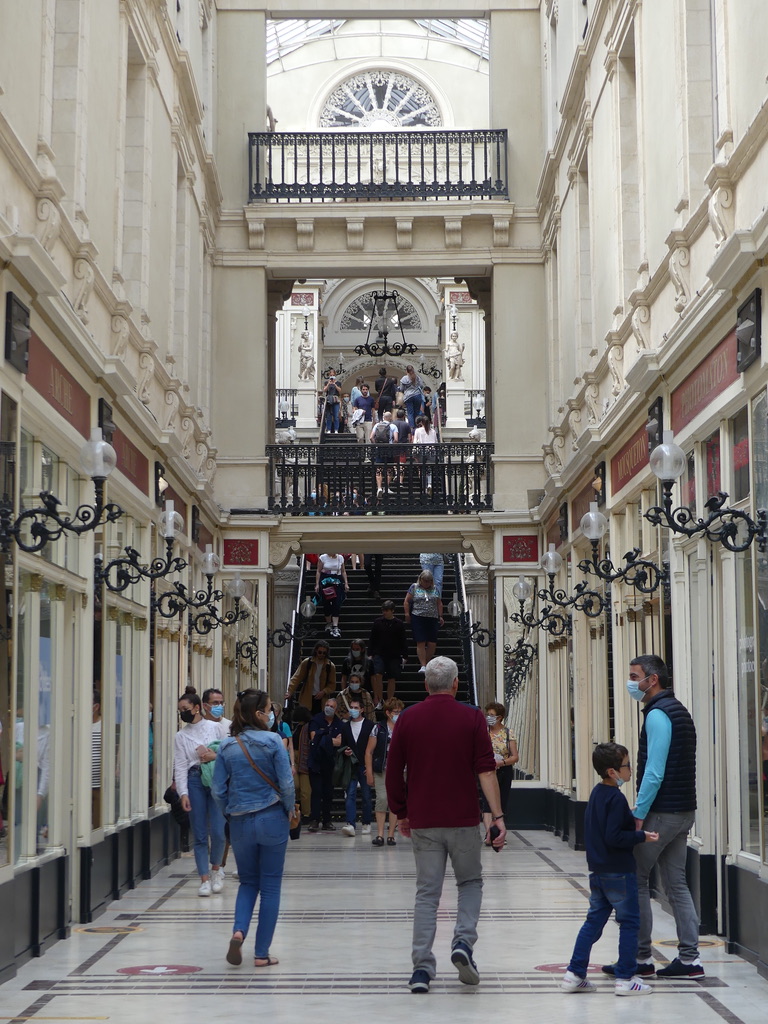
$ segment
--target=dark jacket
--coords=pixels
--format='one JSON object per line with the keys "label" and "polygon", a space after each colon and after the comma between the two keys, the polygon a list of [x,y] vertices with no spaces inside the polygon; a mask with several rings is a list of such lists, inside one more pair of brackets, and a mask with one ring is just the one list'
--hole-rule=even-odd
{"label": "dark jacket", "polygon": [[315,735],[311,741],[308,762],[309,772],[319,772],[325,769],[332,768],[337,748],[333,745],[332,740],[340,734],[342,723],[336,716],[328,720],[324,714],[317,714],[309,724],[310,736]]}
{"label": "dark jacket", "polygon": [[370,736],[375,724],[369,720],[364,718],[362,727],[357,741],[354,740],[350,722],[346,721],[342,723],[341,733],[342,739],[342,748],[346,747],[350,747],[356,755],[359,764],[363,765],[365,760],[365,754]]}
{"label": "dark jacket", "polygon": [[661,813],[673,813],[688,812],[696,809],[696,730],[690,714],[670,689],[663,690],[642,707],[644,721],[640,736],[636,774],[638,791],[641,784],[647,759],[647,740],[645,719],[651,710],[661,710],[669,717],[673,729],[663,780],[649,810]]}
{"label": "dark jacket", "polygon": [[635,822],[626,799],[617,787],[599,783],[593,789],[586,808],[584,823],[584,837],[589,870],[598,873],[637,873],[633,850],[638,843],[645,841],[645,832],[636,830]]}
{"label": "dark jacket", "polygon": [[372,656],[376,655],[388,658],[401,657],[408,658],[407,636],[404,622],[396,618],[389,620],[381,616],[373,621],[367,648],[368,654]]}

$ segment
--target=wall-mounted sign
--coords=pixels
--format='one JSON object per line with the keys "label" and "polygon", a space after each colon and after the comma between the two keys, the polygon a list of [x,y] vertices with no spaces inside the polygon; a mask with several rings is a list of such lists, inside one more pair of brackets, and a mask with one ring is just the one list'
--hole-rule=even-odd
{"label": "wall-mounted sign", "polygon": [[53,354],[36,334],[31,332],[29,342],[29,365],[27,373],[27,382],[66,420],[73,425],[84,438],[90,437],[90,399],[88,394],[75,378]]}
{"label": "wall-mounted sign", "polygon": [[117,469],[121,472],[137,487],[145,494],[149,494],[149,459],[117,428],[113,434],[112,443],[117,455]]}
{"label": "wall-mounted sign", "polygon": [[538,537],[534,535],[504,535],[503,540],[503,562],[508,563],[529,562],[534,563],[539,561],[539,552]]}
{"label": "wall-mounted sign", "polygon": [[675,434],[694,419],[696,415],[708,406],[712,400],[738,378],[737,357],[737,339],[735,330],[726,337],[672,393],[671,404],[671,428]]}
{"label": "wall-mounted sign", "polygon": [[225,565],[252,566],[258,564],[259,552],[259,543],[257,539],[225,539],[223,543]]}
{"label": "wall-mounted sign", "polygon": [[617,494],[639,471],[647,466],[649,462],[649,452],[647,427],[645,422],[611,460],[611,482],[613,495]]}

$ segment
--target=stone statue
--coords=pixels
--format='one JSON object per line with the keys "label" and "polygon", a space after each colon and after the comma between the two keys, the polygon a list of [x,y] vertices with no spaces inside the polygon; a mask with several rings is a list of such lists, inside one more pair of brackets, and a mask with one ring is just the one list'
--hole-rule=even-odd
{"label": "stone statue", "polygon": [[299,380],[315,380],[314,343],[312,337],[312,332],[308,330],[301,331],[298,347],[299,363]]}
{"label": "stone statue", "polygon": [[465,348],[464,344],[458,341],[458,331],[452,331],[446,349],[446,357],[448,369],[448,379],[460,381],[464,379],[462,375],[462,369],[464,362],[464,352]]}

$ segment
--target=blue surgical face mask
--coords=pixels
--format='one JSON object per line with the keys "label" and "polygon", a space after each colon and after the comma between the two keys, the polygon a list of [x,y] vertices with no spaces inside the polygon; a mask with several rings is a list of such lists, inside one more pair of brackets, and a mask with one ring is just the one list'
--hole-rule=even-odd
{"label": "blue surgical face mask", "polygon": [[270,711],[268,718],[268,728],[272,728],[275,723],[275,715],[274,711]]}
{"label": "blue surgical face mask", "polygon": [[399,713],[394,713],[390,716],[393,723],[394,723],[398,720],[399,716]]}
{"label": "blue surgical face mask", "polygon": [[497,721],[497,716],[488,714],[486,717],[486,720],[489,727],[491,727],[495,725]]}
{"label": "blue surgical face mask", "polygon": [[332,706],[328,705],[329,706],[325,706],[324,711],[325,716],[331,717],[335,714],[335,710]]}
{"label": "blue surgical face mask", "polygon": [[628,679],[626,683],[627,691],[631,698],[639,702],[643,700],[645,693],[640,688],[639,683],[645,680],[645,676],[643,680],[639,680]]}
{"label": "blue surgical face mask", "polygon": [[620,775],[616,775],[615,777],[614,775],[614,780],[619,788],[623,786],[626,780],[621,777]]}
{"label": "blue surgical face mask", "polygon": [[223,703],[218,703],[210,706],[210,712],[213,717],[217,719],[223,717],[224,707]]}
{"label": "blue surgical face mask", "polygon": [[352,708],[349,712],[350,718],[357,720],[361,715],[360,709],[356,708]]}
{"label": "blue surgical face mask", "polygon": [[350,683],[349,685],[349,689],[354,692],[358,692],[360,689],[360,683]]}

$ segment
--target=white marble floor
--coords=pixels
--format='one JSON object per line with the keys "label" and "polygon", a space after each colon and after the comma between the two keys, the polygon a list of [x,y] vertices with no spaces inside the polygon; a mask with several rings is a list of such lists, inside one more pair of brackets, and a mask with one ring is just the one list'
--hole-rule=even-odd
{"label": "white marble floor", "polygon": [[[114,904],[93,925],[76,927],[71,937],[22,967],[17,977],[0,987],[0,1020],[148,1022],[229,1022],[245,1011],[272,1023],[353,1024],[370,1019],[402,1020],[407,1014],[422,1024],[470,1024],[495,1018],[568,1024],[648,1023],[764,1024],[768,1016],[768,985],[747,962],[728,954],[717,935],[701,938],[707,978],[697,981],[653,981],[653,996],[619,1001],[598,965],[615,960],[617,931],[612,921],[593,953],[595,994],[562,994],[557,987],[587,906],[586,859],[546,832],[511,833],[507,848],[498,855],[486,849],[484,903],[475,955],[482,978],[477,989],[461,985],[449,960],[455,890],[449,871],[440,912],[437,941],[438,975],[428,996],[409,993],[411,913],[416,876],[409,841],[398,837],[397,847],[373,848],[368,836],[308,835],[305,830],[299,842],[289,844],[280,920],[272,949],[280,965],[263,970],[252,967],[252,931],[239,968],[225,963],[237,882],[228,878],[223,894],[201,900],[191,856],[181,858]],[[654,953],[660,961],[675,956],[674,929],[671,918],[655,906]]]}

